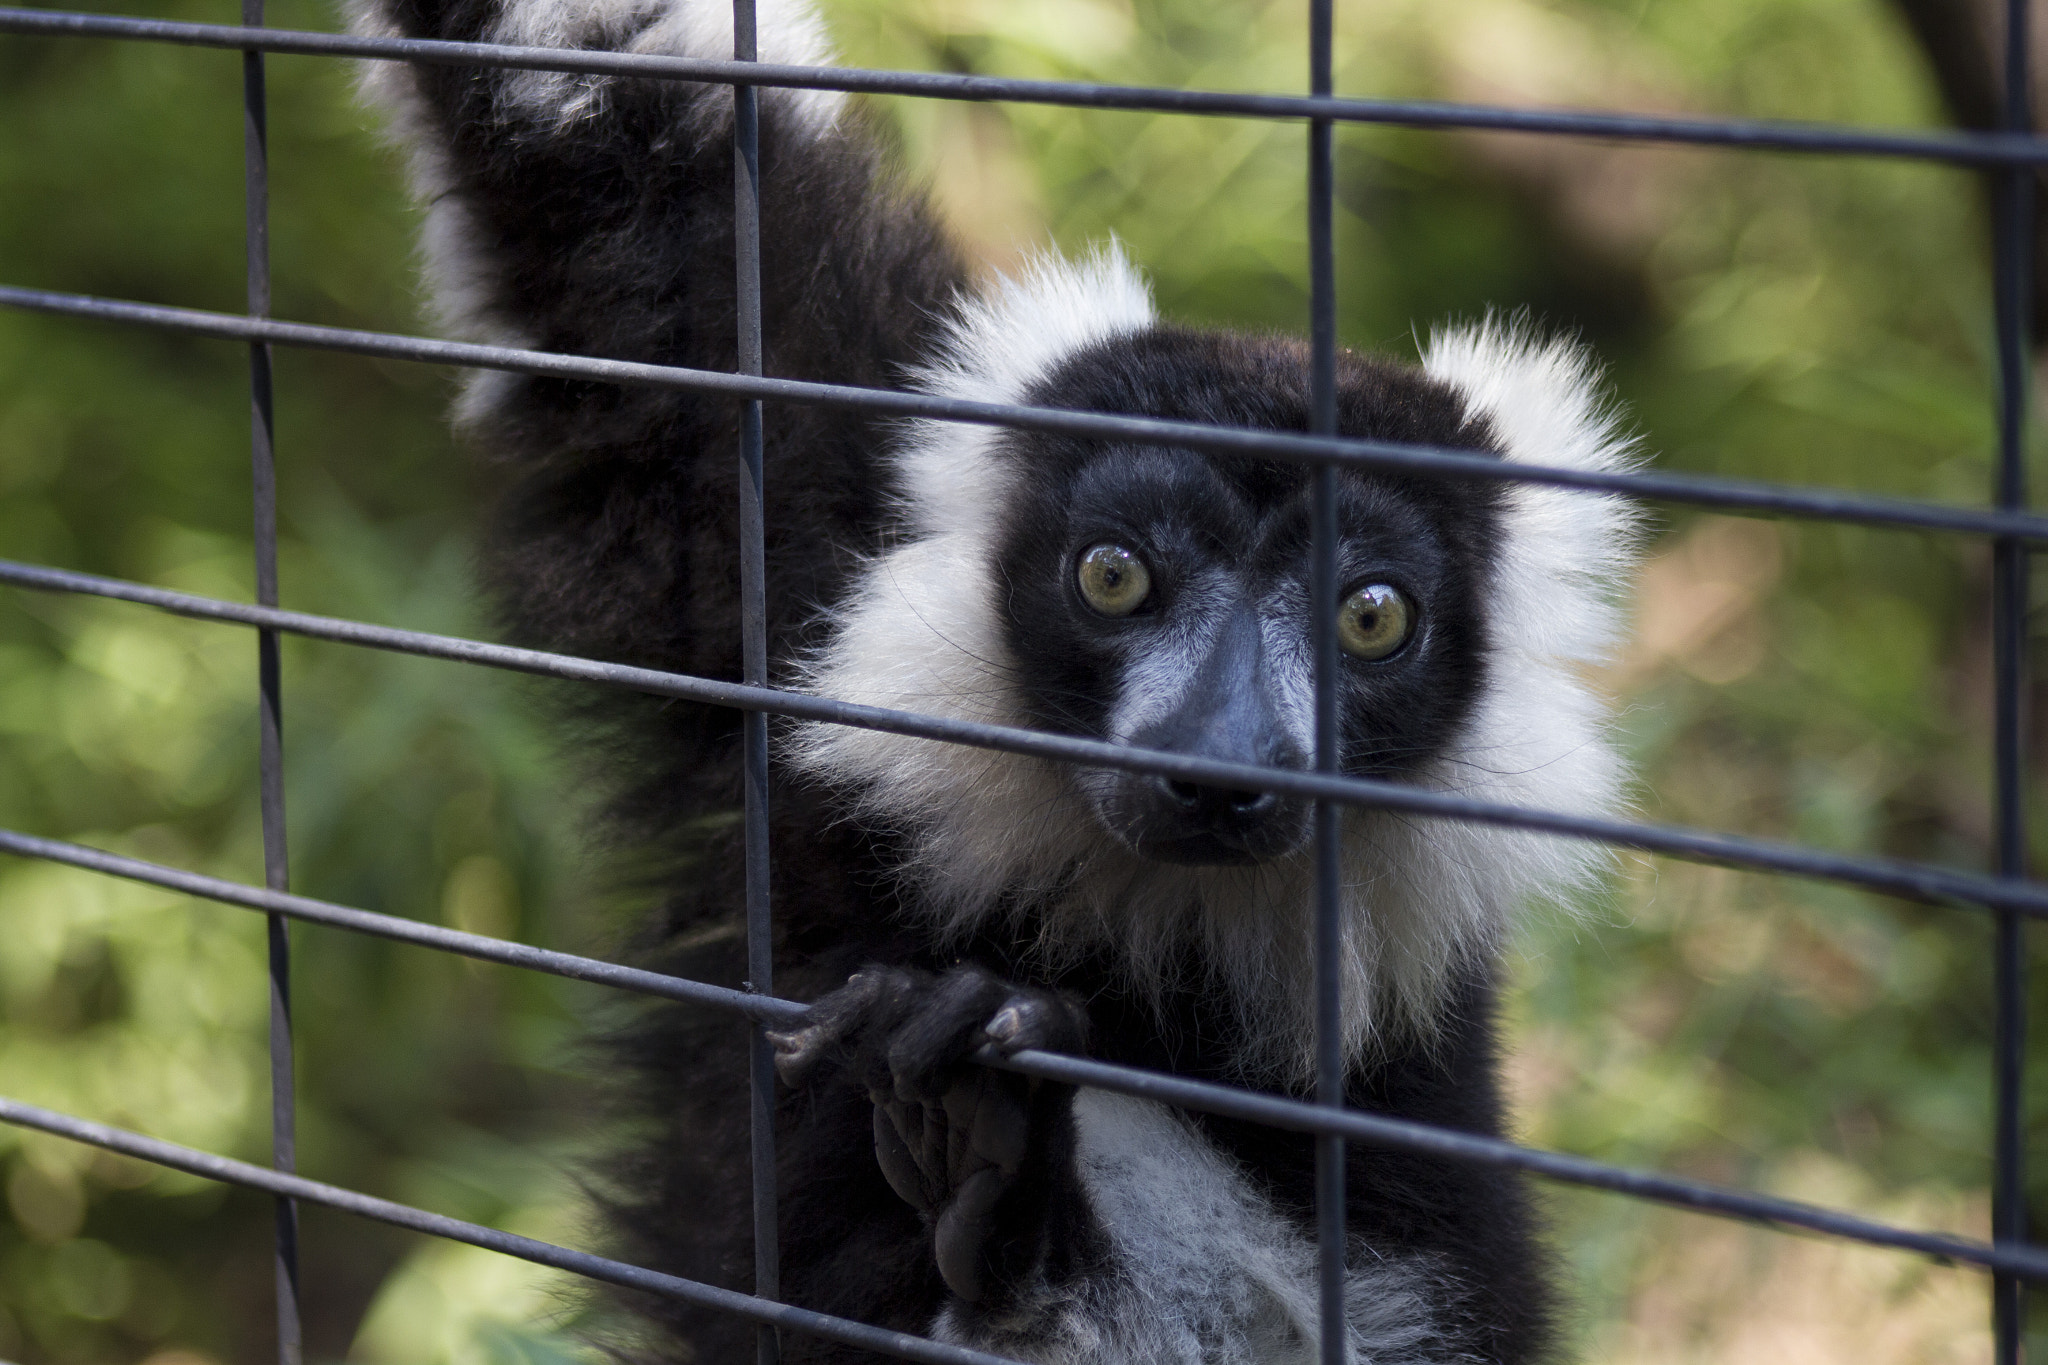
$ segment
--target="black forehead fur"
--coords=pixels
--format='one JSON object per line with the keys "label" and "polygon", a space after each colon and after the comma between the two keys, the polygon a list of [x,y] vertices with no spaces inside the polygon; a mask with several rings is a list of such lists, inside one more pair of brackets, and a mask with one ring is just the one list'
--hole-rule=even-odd
{"label": "black forehead fur", "polygon": [[[1170,599],[1179,562],[1220,564],[1271,581],[1305,575],[1310,465],[1034,435],[1009,438],[1005,454],[1029,469],[1001,530],[997,553],[1011,641],[1039,724],[1102,734],[1120,662],[1131,646],[1126,623],[1101,621],[1074,607],[1070,561],[1081,541],[1130,535],[1151,545],[1156,593]],[[1342,703],[1348,768],[1392,774],[1442,750],[1469,712],[1485,675],[1487,584],[1503,518],[1500,485],[1339,469],[1339,514],[1346,587],[1358,576],[1392,577],[1423,606],[1425,629],[1400,665],[1349,671]],[[1309,418],[1308,351],[1299,341],[1159,327],[1076,352],[1032,388],[1025,402],[1233,426],[1306,432]],[[1461,394],[1409,365],[1347,353],[1338,357],[1338,431],[1347,436],[1498,453],[1486,423],[1468,419]]]}
{"label": "black forehead fur", "polygon": [[[1023,402],[1210,424],[1307,432],[1310,406],[1308,346],[1294,338],[1220,333],[1172,326],[1158,326],[1077,351],[1032,387]],[[1463,396],[1412,365],[1342,350],[1337,357],[1338,429],[1342,436],[1500,453],[1484,419],[1467,419]],[[1499,520],[1500,485],[1340,470],[1342,480],[1396,490],[1453,541],[1478,549],[1489,543]],[[1181,454],[1179,458],[1200,460],[1236,484],[1256,506],[1296,497],[1312,478],[1310,466],[1237,457]],[[1069,475],[1105,449],[1097,442],[1037,436],[1018,446],[1040,475]]]}

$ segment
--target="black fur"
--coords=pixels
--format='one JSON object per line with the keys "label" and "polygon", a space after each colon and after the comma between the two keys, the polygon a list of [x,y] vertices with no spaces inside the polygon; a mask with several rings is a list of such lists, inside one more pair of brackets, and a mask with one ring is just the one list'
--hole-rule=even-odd
{"label": "black fur", "polygon": [[[901,832],[845,823],[835,795],[779,775],[774,791],[777,994],[825,998],[869,963],[886,967],[888,1008],[840,994],[834,1025],[781,1098],[779,1127],[783,1292],[798,1305],[909,1331],[927,1332],[955,1289],[983,1291],[963,1313],[997,1312],[1025,1270],[1058,1278],[1104,1274],[1104,1250],[1072,1171],[1071,1095],[992,1082],[988,1128],[960,1121],[961,1142],[996,1152],[1027,1131],[1022,1158],[946,1163],[914,1138],[985,1072],[958,1064],[993,1007],[1016,996],[1080,1012],[1062,1038],[1104,1059],[1210,1078],[1235,1075],[1224,1019],[1195,969],[1163,1008],[1132,996],[1113,962],[1091,959],[1051,976],[1020,937],[941,948],[899,907],[917,891],[893,875]],[[503,100],[508,73],[422,66],[410,72],[429,140],[448,149],[449,193],[467,208],[491,282],[486,315],[541,348],[716,369],[735,368],[729,90],[672,83],[611,82],[598,115],[555,128],[524,119]],[[485,572],[511,638],[554,650],[721,678],[739,676],[734,403],[681,393],[525,378],[489,406],[473,432],[503,476]],[[1100,734],[1109,624],[1076,612],[1069,568],[1077,548],[1111,532],[1161,545],[1162,578],[1205,556],[1272,583],[1303,571],[1307,472],[1294,467],[1012,435],[1029,494],[1004,513],[999,564],[1011,637],[1041,724]],[[935,353],[966,273],[920,197],[898,187],[854,118],[820,140],[795,129],[768,97],[761,126],[767,371],[789,377],[888,387]],[[1394,580],[1421,603],[1426,628],[1390,667],[1352,669],[1344,695],[1347,769],[1397,776],[1456,731],[1483,680],[1485,582],[1499,509],[1477,486],[1349,475],[1341,482],[1349,569]],[[647,1012],[618,1044],[647,1136],[615,1172],[617,1250],[642,1265],[735,1288],[750,1288],[744,1031],[732,1021],[669,1005]],[[619,846],[652,859],[665,894],[643,960],[665,971],[738,985],[739,857],[726,812],[737,806],[736,718],[726,711],[605,698],[582,733],[609,786]],[[1430,1257],[1438,1283],[1439,1357],[1522,1363],[1546,1351],[1550,1294],[1521,1183],[1499,1172],[1354,1147],[1348,1156],[1349,1225],[1380,1257]],[[766,410],[769,636],[777,670],[828,633],[857,558],[899,533],[889,499],[888,424],[856,413],[771,403]],[[1161,328],[1071,357],[1029,395],[1034,402],[1295,430],[1307,428],[1306,357],[1298,343]],[[1353,1105],[1489,1134],[1502,1132],[1490,981],[1468,970],[1442,1005],[1443,1029],[1431,1043],[1395,1041],[1347,1079]],[[1409,368],[1345,356],[1339,418],[1346,434],[1486,448],[1455,394]],[[1313,1153],[1304,1137],[1203,1117],[1196,1123],[1310,1237]],[[668,1360],[737,1361],[752,1352],[750,1325],[667,1302],[646,1305],[648,1354]],[[386,14],[405,33],[480,39],[493,12],[485,0],[392,0]],[[993,1163],[1004,1175],[968,1253],[933,1246],[947,1204]],[[865,1358],[821,1341],[786,1339],[788,1360]]]}
{"label": "black fur", "polygon": [[[1113,641],[1131,622],[1106,622],[1074,607],[1070,564],[1077,551],[1106,537],[1151,547],[1156,597],[1170,599],[1174,577],[1220,567],[1242,575],[1253,595],[1290,582],[1306,594],[1311,473],[1307,466],[1201,456],[1182,450],[1097,444],[1035,435],[1011,439],[1011,454],[1031,471],[1002,536],[1001,576],[1010,593],[1014,651],[1046,728],[1099,735],[1106,720],[1102,677]],[[1389,579],[1419,602],[1426,625],[1414,645],[1386,664],[1341,670],[1345,769],[1390,776],[1444,747],[1467,715],[1484,675],[1483,588],[1500,528],[1495,486],[1351,475],[1339,479],[1340,583]],[[1307,347],[1285,338],[1237,336],[1161,327],[1080,353],[1035,387],[1031,400],[1055,405],[1219,424],[1305,431],[1309,424]],[[1343,352],[1339,364],[1339,430],[1354,437],[1486,450],[1490,434],[1465,418],[1461,398],[1414,369]],[[1253,760],[1307,768],[1309,756],[1297,753]]]}

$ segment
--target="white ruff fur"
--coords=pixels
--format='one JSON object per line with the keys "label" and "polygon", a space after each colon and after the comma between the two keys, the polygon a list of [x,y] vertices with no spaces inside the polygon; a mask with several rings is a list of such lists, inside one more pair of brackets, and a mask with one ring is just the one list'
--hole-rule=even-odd
{"label": "white ruff fur", "polygon": [[[1176,982],[1221,986],[1245,1077],[1301,1084],[1313,1075],[1311,856],[1307,851],[1255,867],[1182,867],[1143,860],[1100,827],[1068,771],[1045,761],[870,731],[807,724],[796,732],[787,755],[803,769],[848,791],[857,819],[907,834],[909,901],[944,934],[959,936],[991,921],[1030,934],[1038,957],[1053,969],[1093,949],[1111,949],[1136,988],[1156,998]],[[1626,778],[1602,703],[1581,674],[1606,657],[1618,634],[1617,590],[1635,559],[1635,514],[1621,499],[1510,484],[1499,563],[1487,598],[1492,642],[1488,684],[1455,747],[1412,779],[1419,786],[1495,802],[1596,816],[1617,810]],[[895,454],[907,534],[863,567],[838,614],[841,629],[801,671],[807,690],[860,703],[1004,725],[1026,724],[997,610],[991,541],[1013,477],[988,429],[922,422]],[[1594,845],[1508,830],[1353,809],[1344,818],[1344,1032],[1348,1058],[1364,1057],[1384,1033],[1431,1037],[1450,973],[1496,953],[1517,907],[1534,897],[1567,902],[1595,884],[1608,856]],[[965,304],[944,363],[919,376],[933,394],[1011,402],[1075,348],[1151,326],[1155,317],[1144,283],[1113,247],[1075,266],[1051,260]],[[1592,470],[1628,468],[1634,449],[1598,396],[1598,373],[1583,350],[1492,319],[1434,335],[1423,368],[1465,395],[1469,413],[1489,419],[1509,460]]]}
{"label": "white ruff fur", "polygon": [[[1316,1247],[1284,1220],[1229,1159],[1163,1105],[1086,1089],[1075,1098],[1076,1158],[1089,1202],[1111,1245],[1118,1272],[1025,1290],[1015,1311],[999,1321],[968,1324],[955,1306],[943,1310],[933,1328],[934,1337],[1037,1362],[1136,1365],[1199,1361],[1206,1365],[1313,1365],[1320,1333]],[[1354,1243],[1346,1285],[1347,1358],[1379,1365],[1441,1360],[1433,1302],[1455,1292],[1425,1260],[1387,1261]]]}

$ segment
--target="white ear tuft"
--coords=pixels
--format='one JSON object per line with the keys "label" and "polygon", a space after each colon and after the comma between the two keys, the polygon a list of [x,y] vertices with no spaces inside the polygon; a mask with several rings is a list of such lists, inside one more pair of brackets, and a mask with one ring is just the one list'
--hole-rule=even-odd
{"label": "white ear tuft", "polygon": [[[1113,239],[1075,263],[1050,254],[1038,257],[1015,277],[1000,277],[978,294],[961,299],[935,361],[910,377],[914,386],[935,396],[993,403],[1015,403],[1061,361],[1086,347],[1152,326],[1156,318],[1148,284]],[[982,550],[1008,483],[993,450],[999,433],[993,428],[921,421],[913,426],[894,457],[908,525],[923,534],[959,533],[979,537]]]}
{"label": "white ear tuft", "polygon": [[[1508,484],[1507,491],[1509,534],[1500,565],[1500,594],[1492,627],[1501,646],[1537,657],[1590,665],[1605,662],[1620,632],[1620,596],[1639,555],[1641,513],[1626,498],[1531,484]],[[1471,414],[1487,420],[1509,461],[1587,471],[1623,472],[1640,463],[1640,448],[1602,392],[1599,366],[1586,348],[1571,339],[1541,336],[1526,320],[1488,316],[1476,324],[1438,330],[1422,356],[1426,372],[1460,390]]]}
{"label": "white ear tuft", "polygon": [[980,294],[962,301],[939,360],[917,376],[918,387],[938,395],[992,402],[1014,402],[1061,359],[1090,345],[1148,327],[1157,320],[1149,286],[1113,238],[1076,262],[1047,253],[1035,257],[1018,275],[999,277]]}
{"label": "white ear tuft", "polygon": [[[1621,633],[1625,591],[1641,548],[1641,513],[1633,502],[1618,496],[1511,482],[1504,491],[1505,525],[1487,610],[1492,652],[1488,687],[1473,715],[1456,763],[1445,765],[1438,785],[1487,800],[1594,816],[1616,814],[1623,806],[1628,770],[1612,740],[1609,707],[1587,674],[1607,661]],[[1640,463],[1640,449],[1602,393],[1599,367],[1585,347],[1570,339],[1540,336],[1525,320],[1489,316],[1477,324],[1438,330],[1423,353],[1425,371],[1461,390],[1471,415],[1488,421],[1508,461],[1590,471],[1626,471]],[[1534,893],[1565,901],[1589,886],[1611,859],[1598,845],[1507,831],[1466,828],[1444,837],[1495,844],[1490,862],[1520,867],[1518,900]]]}

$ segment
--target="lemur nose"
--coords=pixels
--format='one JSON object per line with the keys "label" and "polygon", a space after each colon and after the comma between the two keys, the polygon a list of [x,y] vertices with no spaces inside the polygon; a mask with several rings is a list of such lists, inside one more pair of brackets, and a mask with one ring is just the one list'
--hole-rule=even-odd
{"label": "lemur nose", "polygon": [[1162,779],[1166,794],[1183,812],[1200,817],[1212,823],[1235,823],[1254,820],[1264,815],[1280,803],[1275,793],[1241,789],[1216,788],[1182,781]]}

